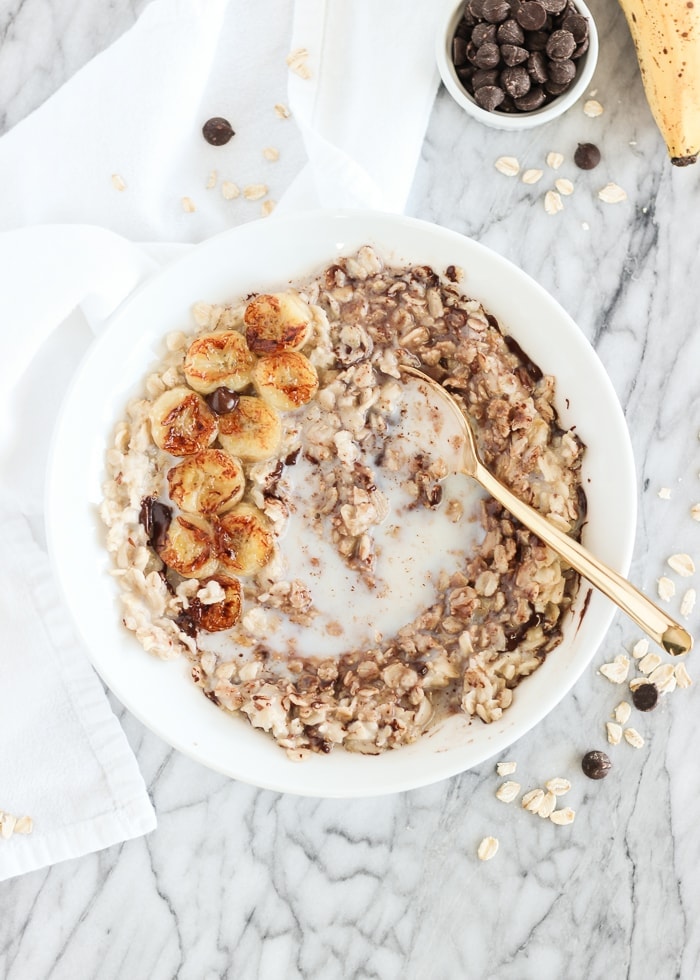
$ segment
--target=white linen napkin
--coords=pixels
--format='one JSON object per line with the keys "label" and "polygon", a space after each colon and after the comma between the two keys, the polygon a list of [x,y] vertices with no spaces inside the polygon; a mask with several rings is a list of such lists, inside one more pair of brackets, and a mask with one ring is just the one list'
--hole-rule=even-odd
{"label": "white linen napkin", "polygon": [[[279,208],[358,206],[400,211],[405,205],[438,80],[433,58],[434,5],[417,3],[407,15],[405,0],[297,0],[283,5],[269,0],[153,0],[132,30],[87,65],[39,109],[0,139],[0,336],[0,532],[5,560],[0,567],[0,715],[4,744],[0,759],[0,811],[34,818],[34,833],[0,840],[0,879],[99,849],[151,830],[155,819],[134,758],[56,594],[43,550],[43,475],[51,423],[68,380],[92,335],[131,289],[187,244]],[[229,118],[236,135],[224,146],[212,147],[202,138],[201,127],[211,115]],[[397,50],[405,68],[397,70]]]}

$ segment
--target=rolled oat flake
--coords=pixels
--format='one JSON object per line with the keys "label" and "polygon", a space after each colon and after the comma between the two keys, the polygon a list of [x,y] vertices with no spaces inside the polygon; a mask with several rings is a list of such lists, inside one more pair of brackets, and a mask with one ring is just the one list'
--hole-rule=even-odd
{"label": "rolled oat flake", "polygon": [[222,117],[213,117],[206,121],[202,128],[202,132],[205,140],[212,145],[219,146],[227,144],[235,133],[228,120]]}
{"label": "rolled oat flake", "polygon": [[635,706],[638,710],[645,711],[652,710],[656,705],[658,701],[658,689],[654,683],[643,683],[632,692],[632,699]]}
{"label": "rolled oat flake", "polygon": [[611,768],[611,761],[605,752],[594,750],[585,754],[582,760],[582,769],[585,775],[592,779],[602,779],[607,775]]}

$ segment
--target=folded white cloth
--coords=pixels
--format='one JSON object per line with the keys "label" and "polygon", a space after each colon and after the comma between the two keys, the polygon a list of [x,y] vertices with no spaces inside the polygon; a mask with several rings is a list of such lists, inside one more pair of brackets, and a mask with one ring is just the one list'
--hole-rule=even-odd
{"label": "folded white cloth", "polygon": [[[5,340],[0,367],[0,535],[11,553],[0,574],[0,642],[0,714],[4,742],[0,762],[0,811],[34,817],[34,833],[0,840],[0,879],[146,833],[155,822],[134,758],[54,592],[43,551],[43,473],[51,425],[61,394],[92,334],[132,289],[172,255],[174,243],[192,243],[273,210],[315,206],[360,206],[399,211],[405,206],[438,80],[432,54],[433,4],[416,4],[407,15],[404,0],[290,1],[286,4],[251,4],[241,0],[153,0],[132,30],[86,66],[38,110],[0,139],[0,336]],[[236,133],[225,146],[211,146],[202,138],[202,125],[211,116],[227,117]],[[150,240],[164,245],[141,247],[132,243]]]}

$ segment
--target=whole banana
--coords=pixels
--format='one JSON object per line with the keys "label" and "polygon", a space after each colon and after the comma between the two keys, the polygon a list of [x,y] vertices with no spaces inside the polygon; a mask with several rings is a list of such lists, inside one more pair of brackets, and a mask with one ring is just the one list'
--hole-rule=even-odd
{"label": "whole banana", "polygon": [[685,166],[696,162],[700,147],[700,0],[619,0],[629,26],[635,46],[648,103],[666,144],[672,165]]}

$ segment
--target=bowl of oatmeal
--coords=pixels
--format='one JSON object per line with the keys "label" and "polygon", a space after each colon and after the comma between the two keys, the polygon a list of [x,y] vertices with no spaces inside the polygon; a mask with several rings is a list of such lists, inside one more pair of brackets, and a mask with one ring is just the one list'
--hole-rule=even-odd
{"label": "bowl of oatmeal", "polygon": [[465,237],[415,219],[361,212],[318,212],[244,226],[205,242],[132,295],[86,356],[60,414],[50,466],[46,506],[51,556],[71,612],[96,668],[115,695],[158,736],[206,766],[261,787],[315,796],[365,796],[404,790],[454,775],[498,753],[531,728],[565,696],[592,658],[614,609],[458,471],[459,434],[418,383],[403,381],[401,363],[419,365],[453,393],[473,421],[486,462],[504,482],[623,574],[633,545],[636,493],[629,438],[613,388],[590,345],[554,299],[510,263]]}

